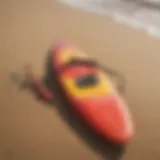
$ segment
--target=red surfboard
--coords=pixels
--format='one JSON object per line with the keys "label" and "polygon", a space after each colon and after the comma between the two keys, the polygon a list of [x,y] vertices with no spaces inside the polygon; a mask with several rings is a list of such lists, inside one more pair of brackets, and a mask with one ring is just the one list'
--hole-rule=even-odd
{"label": "red surfboard", "polygon": [[108,138],[113,141],[117,143],[127,143],[132,139],[133,135],[133,125],[130,114],[128,110],[127,105],[117,91],[109,76],[107,76],[103,69],[102,69],[95,63],[90,60],[85,53],[75,46],[67,44],[63,44],[53,49],[52,58],[52,65],[53,69],[57,70],[57,76],[62,87],[65,92],[68,99],[72,104],[76,110],[80,113],[84,120],[101,135]]}
{"label": "red surfboard", "polygon": [[[124,100],[118,92],[116,87],[112,81],[109,75],[106,74],[105,70],[94,61],[90,60],[88,56],[76,46],[69,44],[59,44],[61,45],[54,46],[51,52],[51,65],[52,69],[56,71],[56,75],[59,81],[59,83],[63,89],[67,98],[72,105],[74,110],[76,110],[81,116],[97,133],[106,138],[116,143],[121,144],[125,144],[131,141],[134,132],[132,119],[130,114],[128,110],[128,107]],[[49,92],[47,92],[46,88],[34,79],[30,72],[28,72],[28,76],[32,78],[40,92],[46,100],[53,98],[53,95]]]}

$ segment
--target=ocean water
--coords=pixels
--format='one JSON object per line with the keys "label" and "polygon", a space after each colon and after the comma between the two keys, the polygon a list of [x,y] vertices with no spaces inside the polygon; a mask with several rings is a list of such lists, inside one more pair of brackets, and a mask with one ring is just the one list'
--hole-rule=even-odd
{"label": "ocean water", "polygon": [[160,0],[110,0],[59,0],[57,1],[62,2],[74,7],[81,9],[85,9],[87,11],[94,12],[108,17],[119,23],[123,23],[146,32],[150,34],[150,35],[159,39],[160,37]]}

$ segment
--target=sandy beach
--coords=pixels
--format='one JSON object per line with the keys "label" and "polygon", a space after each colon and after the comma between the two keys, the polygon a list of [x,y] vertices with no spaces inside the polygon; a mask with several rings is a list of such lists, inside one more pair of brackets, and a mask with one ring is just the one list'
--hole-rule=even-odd
{"label": "sandy beach", "polygon": [[0,2],[0,20],[1,24],[0,49],[0,90],[1,94],[0,101],[0,159],[3,160],[93,160],[101,160],[106,158],[88,145],[86,141],[76,133],[72,127],[68,125],[64,119],[58,112],[55,106],[49,106],[37,100],[33,95],[26,91],[21,91],[11,83],[10,77],[10,73],[15,71],[22,72],[24,64],[28,62],[32,64],[35,71],[39,77],[44,73],[44,65],[47,52],[52,43],[58,41],[67,41],[75,43],[85,51],[88,55],[97,59],[100,63],[108,65],[124,73],[127,80],[127,86],[125,96],[134,120],[136,128],[136,134],[134,139],[128,147],[124,155],[124,160],[160,160],[160,115],[160,101],[159,97],[160,93],[160,74],[159,70],[160,66],[160,41],[152,38],[148,35],[124,25],[115,23],[111,20],[93,13],[82,12],[65,5],[49,0],[9,0]]}

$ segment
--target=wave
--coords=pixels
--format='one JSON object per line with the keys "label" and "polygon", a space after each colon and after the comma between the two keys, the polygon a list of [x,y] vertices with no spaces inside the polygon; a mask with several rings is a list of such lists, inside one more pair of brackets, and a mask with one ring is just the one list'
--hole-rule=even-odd
{"label": "wave", "polygon": [[156,0],[59,0],[57,1],[62,2],[74,7],[81,9],[82,9],[99,14],[107,16],[117,22],[126,24],[135,28],[144,31],[157,38],[160,38],[160,1]]}

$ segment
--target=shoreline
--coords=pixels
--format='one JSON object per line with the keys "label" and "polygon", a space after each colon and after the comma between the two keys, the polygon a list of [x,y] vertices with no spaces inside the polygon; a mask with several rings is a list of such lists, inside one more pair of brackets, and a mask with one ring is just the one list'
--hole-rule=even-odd
{"label": "shoreline", "polygon": [[[132,28],[139,30],[148,34],[154,38],[159,39],[160,37],[160,12],[156,10],[147,9],[146,7],[141,7],[137,5],[139,4],[135,4],[128,2],[121,2],[116,4],[112,3],[105,1],[105,3],[103,7],[102,4],[102,0],[101,1],[101,3],[96,4],[96,2],[90,3],[87,2],[82,0],[57,0],[58,2],[66,4],[76,9],[83,10],[87,12],[90,12],[98,14],[102,16],[106,16],[108,19],[112,19],[114,22],[124,24]],[[152,16],[149,15],[153,14],[152,15]],[[157,20],[158,18],[158,22]]]}

